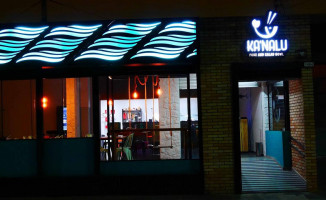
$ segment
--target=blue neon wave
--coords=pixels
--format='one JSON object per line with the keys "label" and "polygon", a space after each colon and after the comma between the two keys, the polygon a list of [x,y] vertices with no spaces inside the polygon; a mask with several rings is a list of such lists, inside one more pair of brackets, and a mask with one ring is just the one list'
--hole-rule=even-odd
{"label": "blue neon wave", "polygon": [[145,44],[143,49],[139,50],[135,55],[130,58],[132,59],[142,57],[152,57],[164,59],[174,59],[179,57],[181,53],[191,45],[193,44],[196,39],[196,23],[192,21],[182,21],[184,22],[179,22],[168,24],[164,29],[159,32],[159,35],[154,38],[152,38],[149,42]]}
{"label": "blue neon wave", "polygon": [[25,55],[16,62],[29,61],[38,61],[54,63],[61,62],[74,50],[88,37],[94,33],[101,25],[84,26],[78,25],[71,25],[69,26],[64,26],[53,28],[50,33],[45,36],[43,40],[39,42],[28,51]]}
{"label": "blue neon wave", "polygon": [[197,54],[197,50],[196,48],[193,52],[187,55],[187,58],[194,56],[198,55]]}
{"label": "blue neon wave", "polygon": [[129,52],[129,50],[136,46],[139,41],[157,27],[161,22],[156,22],[158,23],[144,24],[130,23],[124,24],[120,24],[112,26],[103,34],[102,38],[98,39],[92,44],[88,48],[88,50],[84,52],[74,60],[87,59],[91,59],[89,58],[98,59],[109,61],[114,61],[122,59],[125,54]]}
{"label": "blue neon wave", "polygon": [[2,51],[0,54],[0,64],[4,64],[8,63],[19,53],[34,39],[38,37],[44,30],[48,28],[48,26],[43,26],[45,27],[17,27],[10,29],[6,29],[0,30],[0,50]]}

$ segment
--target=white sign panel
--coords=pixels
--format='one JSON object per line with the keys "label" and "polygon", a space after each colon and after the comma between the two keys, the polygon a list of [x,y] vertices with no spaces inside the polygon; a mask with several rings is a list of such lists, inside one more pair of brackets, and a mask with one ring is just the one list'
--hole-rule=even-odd
{"label": "white sign panel", "polygon": [[255,32],[258,37],[258,39],[247,40],[246,45],[246,49],[249,56],[250,57],[280,57],[284,56],[284,54],[288,49],[289,44],[287,39],[275,39],[274,37],[277,33],[280,27],[272,25],[273,22],[277,15],[277,13],[273,13],[272,11],[269,11],[266,22],[265,26],[260,26],[262,25],[261,20],[257,19],[253,19],[251,24]]}

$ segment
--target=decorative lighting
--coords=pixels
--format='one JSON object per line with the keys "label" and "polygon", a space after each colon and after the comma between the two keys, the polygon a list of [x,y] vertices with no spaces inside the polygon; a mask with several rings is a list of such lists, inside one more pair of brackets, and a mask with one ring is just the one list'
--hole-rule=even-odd
{"label": "decorative lighting", "polygon": [[160,88],[159,86],[157,90],[157,94],[159,97],[162,93],[161,89]]}
{"label": "decorative lighting", "polygon": [[108,105],[112,106],[113,102],[111,99],[108,101]]}
{"label": "decorative lighting", "polygon": [[101,24],[92,26],[88,26],[72,25],[64,27],[57,27],[52,29],[49,34],[48,34],[40,41],[36,43],[36,45],[31,48],[28,53],[24,54],[22,58],[21,58],[16,62],[29,61],[40,61],[52,63],[56,63],[61,62],[74,50],[86,39],[95,32],[98,28],[102,26]]}
{"label": "decorative lighting", "polygon": [[48,101],[47,97],[43,97],[42,100],[42,106],[43,108],[47,108],[48,104],[47,106]]}
{"label": "decorative lighting", "polygon": [[134,97],[132,98],[136,98],[134,99],[138,98],[138,94],[136,90],[137,89],[135,89],[132,96]]}
{"label": "decorative lighting", "polygon": [[98,39],[92,44],[87,47],[89,48],[74,60],[87,59],[100,59],[108,61],[116,61],[122,59],[126,53],[134,47],[147,35],[152,32],[152,30],[156,28],[161,22],[149,24],[139,24],[135,23],[119,24],[109,27],[108,31],[105,32],[102,36],[102,38]]}
{"label": "decorative lighting", "polygon": [[160,31],[158,36],[152,38],[149,42],[145,44],[143,49],[139,50],[135,55],[131,57],[131,59],[143,57],[154,57],[162,59],[175,59],[179,57],[181,53],[191,45],[193,44],[196,39],[196,23],[191,21],[184,21],[177,23],[172,23],[166,26],[164,30]]}

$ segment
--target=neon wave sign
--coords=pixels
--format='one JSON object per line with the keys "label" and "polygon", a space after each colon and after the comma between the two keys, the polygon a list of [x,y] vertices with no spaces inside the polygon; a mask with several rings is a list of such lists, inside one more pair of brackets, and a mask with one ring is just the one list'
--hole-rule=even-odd
{"label": "neon wave sign", "polygon": [[253,19],[251,23],[252,26],[256,34],[260,39],[251,40],[247,40],[246,45],[246,49],[249,55],[249,57],[283,57],[285,53],[288,49],[288,40],[286,39],[277,39],[273,38],[277,33],[279,29],[279,27],[277,26],[273,26],[272,23],[276,17],[277,13],[270,11],[269,11],[266,24],[263,28],[261,25],[261,21],[258,19]]}

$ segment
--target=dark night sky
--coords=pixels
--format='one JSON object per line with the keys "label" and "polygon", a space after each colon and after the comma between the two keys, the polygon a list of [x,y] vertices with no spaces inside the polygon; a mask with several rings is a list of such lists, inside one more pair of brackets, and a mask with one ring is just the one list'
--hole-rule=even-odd
{"label": "dark night sky", "polygon": [[[154,0],[156,1],[142,0],[135,1],[127,0],[68,0],[48,0],[48,21],[52,22],[69,21],[78,21],[97,20],[114,19],[129,18],[127,19],[148,18],[186,17],[211,17],[234,16],[249,16],[264,15],[268,9],[274,9],[274,0],[266,0],[262,1],[256,0]],[[40,22],[41,18],[41,5],[39,0],[12,0],[10,1],[1,1],[0,12],[0,23],[15,23]],[[326,0],[295,0],[281,0],[275,2],[281,2],[280,11],[283,15],[306,14],[326,14]]]}

